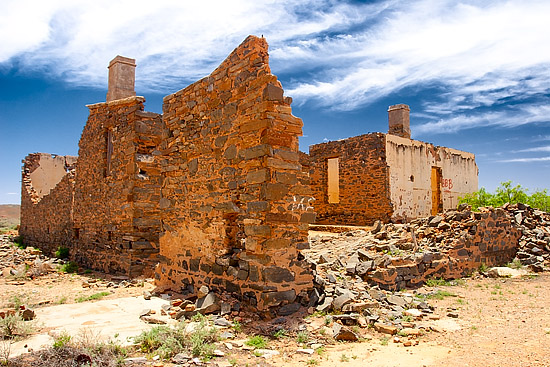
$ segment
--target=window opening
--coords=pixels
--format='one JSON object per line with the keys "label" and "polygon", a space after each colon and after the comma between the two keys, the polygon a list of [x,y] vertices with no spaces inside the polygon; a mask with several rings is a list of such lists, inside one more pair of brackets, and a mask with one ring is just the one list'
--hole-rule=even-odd
{"label": "window opening", "polygon": [[327,161],[327,174],[328,178],[327,180],[328,202],[331,203],[339,203],[339,158],[329,158]]}

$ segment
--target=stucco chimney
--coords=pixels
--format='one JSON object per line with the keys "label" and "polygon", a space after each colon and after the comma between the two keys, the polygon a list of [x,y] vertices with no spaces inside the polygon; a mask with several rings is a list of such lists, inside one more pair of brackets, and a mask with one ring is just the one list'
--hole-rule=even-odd
{"label": "stucco chimney", "polygon": [[410,139],[411,135],[410,128],[410,116],[409,118],[410,107],[405,104],[399,104],[393,105],[388,107],[389,128],[388,133],[394,135]]}
{"label": "stucco chimney", "polygon": [[107,102],[119,99],[128,98],[126,97],[136,96],[135,87],[135,70],[136,66],[135,59],[128,58],[120,56],[116,56],[113,60],[111,60],[108,67],[109,71],[108,88],[108,92],[106,98]]}

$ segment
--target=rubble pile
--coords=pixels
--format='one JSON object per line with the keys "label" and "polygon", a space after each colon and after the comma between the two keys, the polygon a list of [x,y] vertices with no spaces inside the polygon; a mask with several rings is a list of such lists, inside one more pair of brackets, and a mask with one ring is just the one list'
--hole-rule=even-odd
{"label": "rubble pile", "polygon": [[531,208],[530,206],[519,203],[512,205],[506,205],[503,207],[511,216],[513,220],[522,234],[518,246],[518,251],[514,260],[521,262],[522,265],[527,265],[534,271],[539,272],[544,270],[550,266],[550,213]]}
{"label": "rubble pile", "polygon": [[377,222],[371,231],[357,230],[330,236],[315,235],[310,238],[311,248],[302,252],[313,268],[316,293],[312,298],[317,299],[317,311],[343,313],[338,317],[344,323],[368,323],[381,330],[390,330],[394,333],[409,326],[410,314],[415,321],[432,318],[432,308],[425,302],[426,296],[414,290],[407,293],[394,293],[390,291],[415,288],[434,278],[455,279],[470,274],[480,267],[503,265],[511,262],[514,257],[533,271],[543,271],[548,264],[550,245],[550,214],[518,204],[497,208],[483,208],[478,212],[472,212],[467,205],[461,205],[458,209],[403,224],[384,224]]}
{"label": "rubble pile", "polygon": [[507,212],[502,209],[487,209],[482,212],[473,212],[462,206],[460,210],[447,212],[439,215],[415,220],[408,224],[382,224],[378,221],[371,231],[360,230],[344,233],[332,238],[315,236],[310,239],[311,248],[303,253],[312,265],[317,279],[322,278],[329,283],[338,276],[344,274],[351,276],[358,282],[363,282],[392,290],[417,287],[432,278],[456,279],[470,274],[482,265],[491,266],[500,265],[510,262],[517,253],[517,242],[522,233],[511,223]]}
{"label": "rubble pile", "polygon": [[7,235],[0,235],[0,274],[5,277],[21,278],[39,276],[56,270],[64,261],[60,259],[52,259],[44,256],[40,250],[30,247],[23,249],[16,246],[10,241],[11,237]]}

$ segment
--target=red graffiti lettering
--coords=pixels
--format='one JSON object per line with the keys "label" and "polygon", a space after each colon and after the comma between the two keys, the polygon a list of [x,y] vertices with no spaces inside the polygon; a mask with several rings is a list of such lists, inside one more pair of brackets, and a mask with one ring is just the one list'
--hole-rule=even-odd
{"label": "red graffiti lettering", "polygon": [[453,188],[453,184],[452,179],[442,179],[442,187],[444,188],[448,188],[449,190]]}

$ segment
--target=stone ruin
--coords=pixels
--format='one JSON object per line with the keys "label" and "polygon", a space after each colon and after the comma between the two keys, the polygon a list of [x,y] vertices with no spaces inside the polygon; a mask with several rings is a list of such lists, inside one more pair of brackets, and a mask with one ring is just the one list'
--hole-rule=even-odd
{"label": "stone ruin", "polygon": [[[298,151],[298,138],[302,133],[302,120],[292,115],[291,98],[285,96],[280,82],[270,73],[266,39],[250,36],[208,76],[164,98],[163,115],[144,111],[144,98],[134,94],[135,60],[118,56],[109,64],[109,89],[106,102],[89,105],[90,114],[80,140],[78,158],[40,153],[29,154],[23,162],[21,232],[24,242],[52,255],[58,247],[68,247],[71,258],[85,267],[130,276],[154,276],[160,291],[170,291],[188,297],[209,295],[219,301],[237,300],[255,310],[274,309],[280,314],[288,314],[303,306],[323,305],[332,297],[328,267],[369,284],[388,289],[415,286],[432,277],[452,278],[468,274],[482,264],[504,263],[515,256],[518,235],[509,218],[499,211],[479,214],[455,213],[451,225],[432,216],[428,222],[410,220],[432,212],[439,213],[456,204],[457,195],[477,189],[477,167],[472,154],[411,140],[407,105],[390,106],[390,129],[388,134],[375,133],[310,147],[310,155]],[[357,252],[344,259],[344,252],[329,261],[315,255],[323,239],[308,239],[309,224],[314,222],[318,211],[321,223],[363,225],[377,220],[410,223],[401,225],[391,224],[355,242]],[[438,243],[438,249],[425,247],[426,238],[439,238],[446,229],[458,235]],[[391,256],[395,250],[411,252],[399,257]]]}
{"label": "stone ruin", "polygon": [[[163,115],[144,111],[144,99],[133,92],[135,61],[117,56],[110,64],[107,102],[89,105],[90,114],[80,139],[78,159],[38,153],[29,155],[23,162],[22,211],[20,232],[25,242],[52,254],[60,246],[69,248],[72,259],[86,267],[133,276],[153,274],[160,288],[184,294],[195,294],[202,285],[215,292],[232,294],[254,308],[263,309],[284,304],[306,303],[313,286],[311,273],[299,255],[299,250],[308,246],[308,224],[316,218],[312,207],[304,204],[310,201],[310,187],[298,161],[298,138],[302,133],[302,120],[292,115],[291,98],[285,97],[280,82],[270,73],[266,39],[250,36],[211,74],[186,88],[164,98]],[[49,175],[52,179],[38,180]]]}
{"label": "stone ruin", "polygon": [[372,133],[310,146],[309,155],[302,160],[310,176],[318,224],[361,225],[371,225],[377,220],[399,222],[403,222],[457,208],[459,197],[478,190],[478,168],[473,154],[416,140],[410,139],[410,129],[409,106],[402,104],[389,106],[388,115],[389,133]]}

